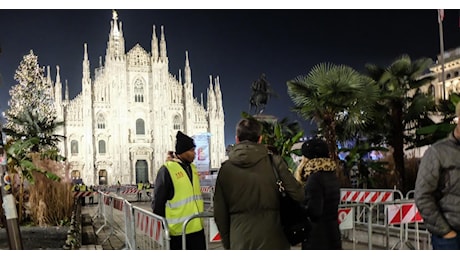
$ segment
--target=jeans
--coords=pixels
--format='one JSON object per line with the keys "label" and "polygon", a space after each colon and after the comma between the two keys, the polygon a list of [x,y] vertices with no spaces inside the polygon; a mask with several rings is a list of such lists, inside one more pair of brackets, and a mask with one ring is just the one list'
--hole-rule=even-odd
{"label": "jeans", "polygon": [[460,250],[460,238],[459,233],[456,237],[447,239],[440,236],[434,235],[431,236],[433,250]]}

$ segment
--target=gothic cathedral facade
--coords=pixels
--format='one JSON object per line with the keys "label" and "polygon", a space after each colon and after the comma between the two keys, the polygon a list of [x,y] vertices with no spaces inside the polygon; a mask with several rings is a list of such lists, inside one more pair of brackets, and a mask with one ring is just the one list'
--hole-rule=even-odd
{"label": "gothic cathedral facade", "polygon": [[153,29],[150,54],[138,44],[126,53],[122,25],[114,11],[109,35],[104,64],[101,58],[92,78],[90,74],[90,66],[86,42],[84,46],[82,84],[81,94],[70,100],[66,84],[64,99],[62,95],[62,85],[58,66],[54,89],[55,102],[58,113],[58,120],[65,120],[65,125],[59,133],[67,137],[60,147],[69,163],[71,178],[80,179],[87,185],[112,185],[118,182],[125,184],[134,184],[142,181],[151,183],[155,181],[156,173],[165,161],[167,151],[174,150],[176,133],[179,129],[190,136],[209,134],[209,159],[211,168],[218,168],[225,157],[224,115],[219,77],[209,77],[209,86],[207,90],[207,104],[205,108],[202,98],[200,103],[193,95],[193,86],[188,52],[185,52],[184,80],[180,71],[178,79],[169,72],[168,59],[164,29],[161,25],[160,38],[157,38],[155,25]]}

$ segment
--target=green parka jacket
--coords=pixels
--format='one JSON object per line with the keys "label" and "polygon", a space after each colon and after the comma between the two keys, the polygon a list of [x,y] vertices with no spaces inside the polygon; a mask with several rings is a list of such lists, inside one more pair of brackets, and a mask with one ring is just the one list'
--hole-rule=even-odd
{"label": "green parka jacket", "polygon": [[[225,249],[290,249],[290,244],[286,239],[280,223],[279,202],[279,193],[275,182],[275,178],[265,145],[244,141],[235,145],[229,154],[229,159],[222,164],[217,177],[214,198],[214,217]],[[286,164],[280,156],[274,156],[274,163],[278,170],[281,179],[288,194],[294,199],[300,202],[304,200],[304,191],[302,185],[298,183],[288,169]]]}

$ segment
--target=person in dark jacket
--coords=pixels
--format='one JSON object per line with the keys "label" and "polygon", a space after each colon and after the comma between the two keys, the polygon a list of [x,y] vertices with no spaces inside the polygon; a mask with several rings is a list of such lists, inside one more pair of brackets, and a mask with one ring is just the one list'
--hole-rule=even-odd
{"label": "person in dark jacket", "polygon": [[340,202],[340,184],[336,172],[336,163],[330,157],[327,143],[319,138],[314,138],[303,143],[301,149],[303,158],[295,174],[296,179],[305,184],[305,199],[304,204],[312,224],[312,229],[310,237],[307,241],[302,243],[302,249],[307,250],[329,250],[342,249],[341,236],[338,220],[338,206]]}
{"label": "person in dark jacket", "polygon": [[457,121],[460,116],[460,103],[457,103],[456,108],[457,124],[454,130],[445,138],[437,142],[425,151],[420,163],[415,185],[415,191],[414,196],[416,205],[421,215],[428,230],[431,234],[431,239],[433,250],[460,250],[460,238],[458,234],[460,231],[460,146],[460,123]]}
{"label": "person in dark jacket", "polygon": [[[201,191],[198,173],[196,167],[193,163],[195,156],[195,144],[192,138],[179,131],[176,136],[176,158],[170,161],[166,161],[164,165],[159,170],[155,181],[154,198],[152,205],[153,213],[166,218],[171,239],[170,242],[170,249],[182,249],[182,229],[185,219],[204,211],[204,204]],[[186,249],[191,250],[206,250],[206,240],[203,225],[203,220],[200,218],[194,218],[187,224],[186,231]]]}
{"label": "person in dark jacket", "polygon": [[[236,143],[229,153],[229,159],[222,164],[217,177],[214,198],[214,218],[219,231],[224,249],[242,250],[247,249],[290,249],[290,245],[283,231],[280,220],[279,192],[271,164],[267,147],[261,143],[261,125],[255,118],[247,118],[239,121],[236,128]],[[295,200],[301,202],[304,198],[302,186],[294,178],[283,159],[277,155],[273,155],[273,161],[279,172],[280,177],[288,194]]]}

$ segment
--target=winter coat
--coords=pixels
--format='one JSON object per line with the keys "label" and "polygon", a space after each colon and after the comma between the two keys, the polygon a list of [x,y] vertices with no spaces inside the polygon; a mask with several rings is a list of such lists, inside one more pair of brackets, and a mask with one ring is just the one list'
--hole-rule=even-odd
{"label": "winter coat", "polygon": [[452,132],[448,137],[432,145],[424,154],[420,163],[415,186],[415,202],[427,228],[431,233],[441,237],[453,230],[460,232],[460,149],[460,142],[456,140]]}
{"label": "winter coat", "polygon": [[316,158],[308,161],[304,168],[311,170],[306,170],[309,174],[305,186],[305,205],[312,224],[312,229],[309,240],[302,245],[302,249],[324,250],[341,249],[341,237],[338,220],[338,206],[340,202],[340,184],[337,176],[335,172],[335,163],[331,160],[327,158]]}
{"label": "winter coat", "polygon": [[[225,249],[290,249],[290,245],[283,232],[280,219],[279,191],[278,193],[275,177],[265,145],[244,141],[235,145],[229,155],[229,159],[222,164],[217,177],[214,198],[214,217]],[[294,200],[301,201],[305,198],[301,184],[297,182],[288,169],[282,157],[274,155],[273,159],[287,192]]]}

